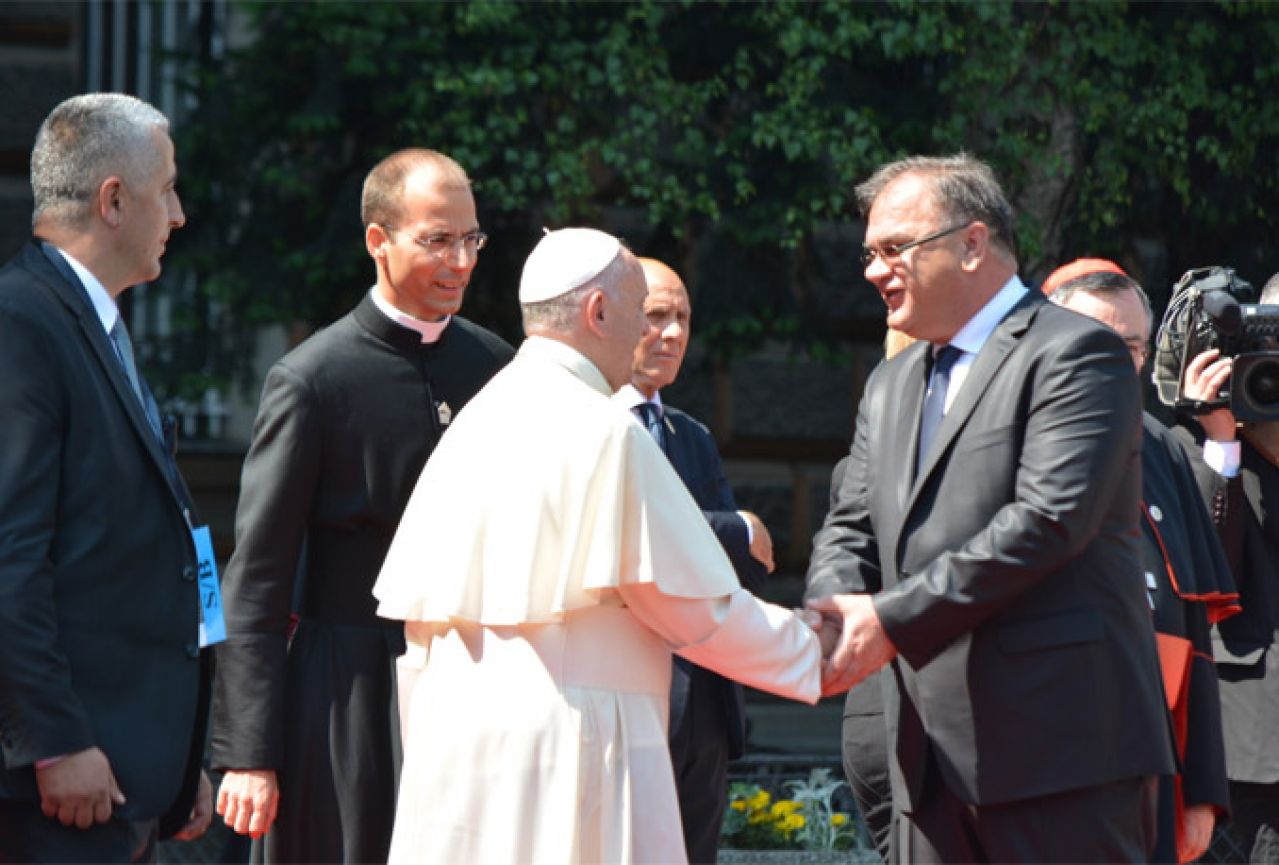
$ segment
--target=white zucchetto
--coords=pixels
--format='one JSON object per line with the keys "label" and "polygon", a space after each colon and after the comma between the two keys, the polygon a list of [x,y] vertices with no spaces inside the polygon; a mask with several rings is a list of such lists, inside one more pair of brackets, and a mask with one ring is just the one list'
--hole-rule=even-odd
{"label": "white zucchetto", "polygon": [[587,228],[566,228],[546,233],[528,257],[523,269],[519,291],[519,302],[524,303],[537,303],[555,298],[587,284],[613,262],[623,248],[618,238],[598,230]]}

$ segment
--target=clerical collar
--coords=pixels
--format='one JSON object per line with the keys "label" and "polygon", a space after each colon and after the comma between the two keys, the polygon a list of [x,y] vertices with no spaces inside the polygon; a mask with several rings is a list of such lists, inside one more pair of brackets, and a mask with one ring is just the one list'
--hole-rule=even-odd
{"label": "clerical collar", "polygon": [[661,407],[662,403],[659,391],[655,392],[654,397],[650,400],[632,384],[628,383],[618,390],[615,398],[627,409],[633,409],[645,402],[651,402]]}
{"label": "clerical collar", "polygon": [[378,310],[387,318],[394,323],[419,333],[422,344],[430,344],[438,341],[451,320],[451,316],[447,316],[441,321],[431,322],[418,319],[398,309],[388,302],[380,293],[375,285],[370,291],[371,299]]}
{"label": "clerical collar", "polygon": [[118,306],[116,302],[95,275],[68,253],[55,245],[49,244],[65,260],[79,279],[86,291],[97,316],[106,332],[110,334],[120,316]]}

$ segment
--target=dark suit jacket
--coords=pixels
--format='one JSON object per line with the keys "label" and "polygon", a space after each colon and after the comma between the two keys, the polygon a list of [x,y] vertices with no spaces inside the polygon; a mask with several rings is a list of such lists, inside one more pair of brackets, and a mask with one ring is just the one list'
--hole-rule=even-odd
{"label": "dark suit jacket", "polygon": [[1130,358],[1113,331],[1029,292],[1000,323],[982,348],[942,423],[917,479],[914,470],[928,344],[917,344],[876,368],[867,383],[839,501],[817,536],[808,578],[810,596],[848,591],[877,593],[875,608],[899,655],[893,664],[886,708],[895,753],[892,765],[895,806],[911,813],[923,792],[929,752],[949,789],[965,802],[982,805],[1013,801],[1129,778],[1171,772],[1174,766],[1138,549],[1140,395]]}
{"label": "dark suit jacket", "polygon": [[1218,623],[1212,639],[1219,680],[1228,777],[1231,781],[1272,784],[1279,781],[1279,737],[1275,733],[1279,707],[1279,509],[1271,504],[1279,493],[1279,469],[1244,437],[1241,443],[1241,468],[1236,478],[1224,479],[1202,461],[1202,431],[1196,426],[1176,430],[1190,451],[1201,491],[1218,528],[1240,598],[1242,613]]}
{"label": "dark suit jacket", "polygon": [[[679,409],[665,405],[665,450],[672,465],[698,504],[733,565],[743,587],[756,594],[762,591],[768,577],[765,567],[750,555],[747,527],[738,513],[732,490],[725,479],[721,460],[712,435],[705,426]],[[707,670],[702,680],[710,684],[717,698],[722,700],[728,722],[729,753],[731,757],[741,756],[745,743],[745,719],[743,690],[739,684]],[[690,698],[691,678],[683,660],[678,658],[673,674],[670,707],[670,728],[678,729]]]}
{"label": "dark suit jacket", "polygon": [[197,643],[198,609],[196,558],[184,511],[191,509],[188,493],[150,426],[83,288],[62,259],[55,262],[33,241],[0,272],[0,572],[0,798],[38,802],[33,763],[96,745],[105,752],[128,803],[115,809],[117,816],[136,820],[171,815],[164,828],[180,827],[190,809],[204,741],[202,662]]}

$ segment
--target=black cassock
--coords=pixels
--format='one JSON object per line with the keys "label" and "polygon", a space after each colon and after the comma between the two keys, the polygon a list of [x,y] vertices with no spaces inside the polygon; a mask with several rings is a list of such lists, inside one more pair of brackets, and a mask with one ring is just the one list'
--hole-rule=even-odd
{"label": "black cassock", "polygon": [[1228,812],[1229,804],[1217,677],[1214,667],[1210,625],[1238,612],[1238,596],[1213,521],[1199,494],[1191,458],[1171,431],[1147,414],[1143,418],[1142,460],[1143,502],[1143,562],[1155,629],[1159,636],[1161,662],[1181,765],[1179,778],[1161,778],[1158,846],[1152,862],[1176,862],[1175,827],[1181,806],[1212,805],[1221,813]]}
{"label": "black cassock", "polygon": [[405,650],[401,624],[377,618],[372,588],[404,508],[423,467],[451,418],[514,354],[510,346],[491,333],[455,315],[437,342],[422,345],[419,333],[392,323],[367,296],[352,312],[298,346],[275,365],[267,376],[244,469],[236,520],[236,547],[223,580],[229,639],[218,648],[213,710],[212,767],[220,769],[275,768],[280,786],[279,815],[263,846],[255,843],[254,858],[280,862],[385,862],[391,836],[400,761],[394,661]]}

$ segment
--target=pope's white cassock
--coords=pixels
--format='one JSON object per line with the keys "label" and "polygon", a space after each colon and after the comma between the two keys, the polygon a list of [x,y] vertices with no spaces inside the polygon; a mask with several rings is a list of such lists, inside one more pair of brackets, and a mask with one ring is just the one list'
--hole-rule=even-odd
{"label": "pope's white cassock", "polygon": [[512,362],[462,410],[425,467],[374,589],[384,617],[405,620],[409,649],[400,667],[404,760],[390,861],[466,863],[684,862],[685,855],[666,737],[671,650],[749,685],[811,703],[819,697],[819,645],[813,632],[789,611],[759,601],[743,589],[705,519],[651,436],[615,401],[600,369],[575,349],[555,340],[530,336]]}

